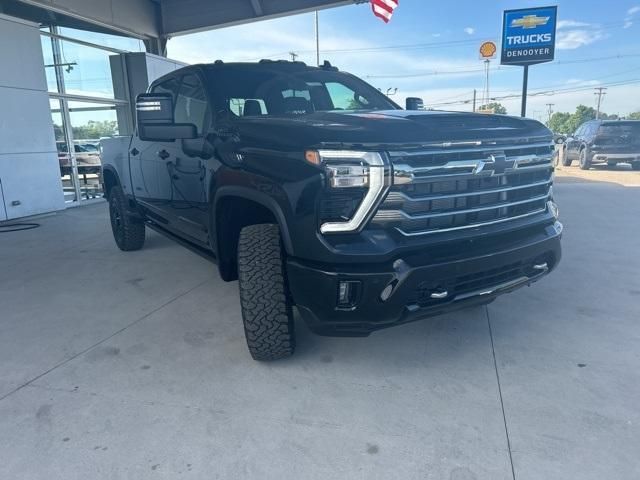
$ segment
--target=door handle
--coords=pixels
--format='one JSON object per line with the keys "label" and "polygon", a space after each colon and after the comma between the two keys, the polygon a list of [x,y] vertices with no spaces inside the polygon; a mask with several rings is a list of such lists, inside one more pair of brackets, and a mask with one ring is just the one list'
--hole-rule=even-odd
{"label": "door handle", "polygon": [[157,156],[163,160],[166,160],[170,155],[167,151],[163,149],[157,153]]}

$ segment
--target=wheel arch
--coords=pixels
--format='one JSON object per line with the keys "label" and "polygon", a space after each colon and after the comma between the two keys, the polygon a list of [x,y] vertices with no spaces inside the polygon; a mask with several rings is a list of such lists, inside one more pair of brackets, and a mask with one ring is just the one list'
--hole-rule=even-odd
{"label": "wheel arch", "polygon": [[108,198],[112,188],[118,185],[122,185],[118,174],[114,168],[109,166],[103,167],[102,179],[105,197]]}
{"label": "wheel arch", "polygon": [[293,255],[292,243],[284,212],[275,199],[263,193],[241,186],[225,186],[217,189],[212,206],[210,218],[210,230],[212,239],[215,239],[215,254],[217,259],[221,277],[226,281],[231,281],[237,279],[237,267],[236,262],[237,246],[240,230],[246,226],[261,223],[276,223],[279,227],[285,252],[289,255]]}

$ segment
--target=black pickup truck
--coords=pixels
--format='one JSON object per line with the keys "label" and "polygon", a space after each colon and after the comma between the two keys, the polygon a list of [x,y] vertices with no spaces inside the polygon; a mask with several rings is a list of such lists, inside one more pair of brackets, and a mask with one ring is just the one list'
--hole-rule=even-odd
{"label": "black pickup truck", "polygon": [[133,137],[117,137],[103,142],[104,189],[108,197],[112,229],[118,248],[127,251],[141,249],[147,226],[215,260],[224,281],[238,280],[243,320],[249,350],[255,360],[272,360],[292,355],[295,345],[293,306],[313,331],[323,335],[366,336],[373,331],[457,309],[489,303],[497,296],[536,281],[558,266],[562,228],[552,193],[554,149],[551,132],[537,121],[506,116],[432,111],[406,111],[365,82],[328,64],[314,68],[298,62],[217,63],[189,66],[156,80],[136,102],[137,132]]}

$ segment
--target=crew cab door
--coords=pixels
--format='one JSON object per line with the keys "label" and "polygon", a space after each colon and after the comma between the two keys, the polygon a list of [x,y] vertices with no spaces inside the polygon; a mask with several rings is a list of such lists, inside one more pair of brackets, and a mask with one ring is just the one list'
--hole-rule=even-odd
{"label": "crew cab door", "polygon": [[193,124],[197,130],[197,138],[178,140],[164,147],[169,154],[162,174],[160,183],[167,186],[169,199],[168,205],[176,228],[185,235],[202,243],[207,242],[209,208],[207,187],[211,169],[209,164],[212,158],[212,152],[207,138],[211,125],[211,107],[201,79],[195,72],[185,74],[181,79],[175,102],[174,114],[176,123]]}
{"label": "crew cab door", "polygon": [[565,148],[567,149],[567,153],[568,159],[572,160],[576,160],[578,158],[580,142],[580,137],[586,126],[582,125],[576,131],[576,132],[567,138]]}
{"label": "crew cab door", "polygon": [[[176,142],[152,141],[140,140],[140,136],[135,134],[129,154],[132,186],[137,201],[143,204],[154,218],[166,226],[172,226],[176,223],[169,205],[171,200],[171,185],[167,172],[167,165],[174,151],[173,144]],[[151,88],[151,93],[160,93],[172,95],[174,106],[180,83],[180,77],[172,77]]]}

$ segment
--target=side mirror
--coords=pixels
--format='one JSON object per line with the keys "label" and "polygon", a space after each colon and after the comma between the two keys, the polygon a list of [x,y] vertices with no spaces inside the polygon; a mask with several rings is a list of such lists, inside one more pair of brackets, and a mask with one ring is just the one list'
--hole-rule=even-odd
{"label": "side mirror", "polygon": [[192,139],[197,137],[197,129],[195,125],[184,123],[178,124],[174,122],[173,105],[173,97],[169,94],[156,94],[141,94],[136,97],[136,118],[139,138],[144,141],[174,141],[177,139]]}
{"label": "side mirror", "polygon": [[424,110],[424,102],[422,98],[414,97],[409,97],[407,98],[406,99],[406,110]]}

